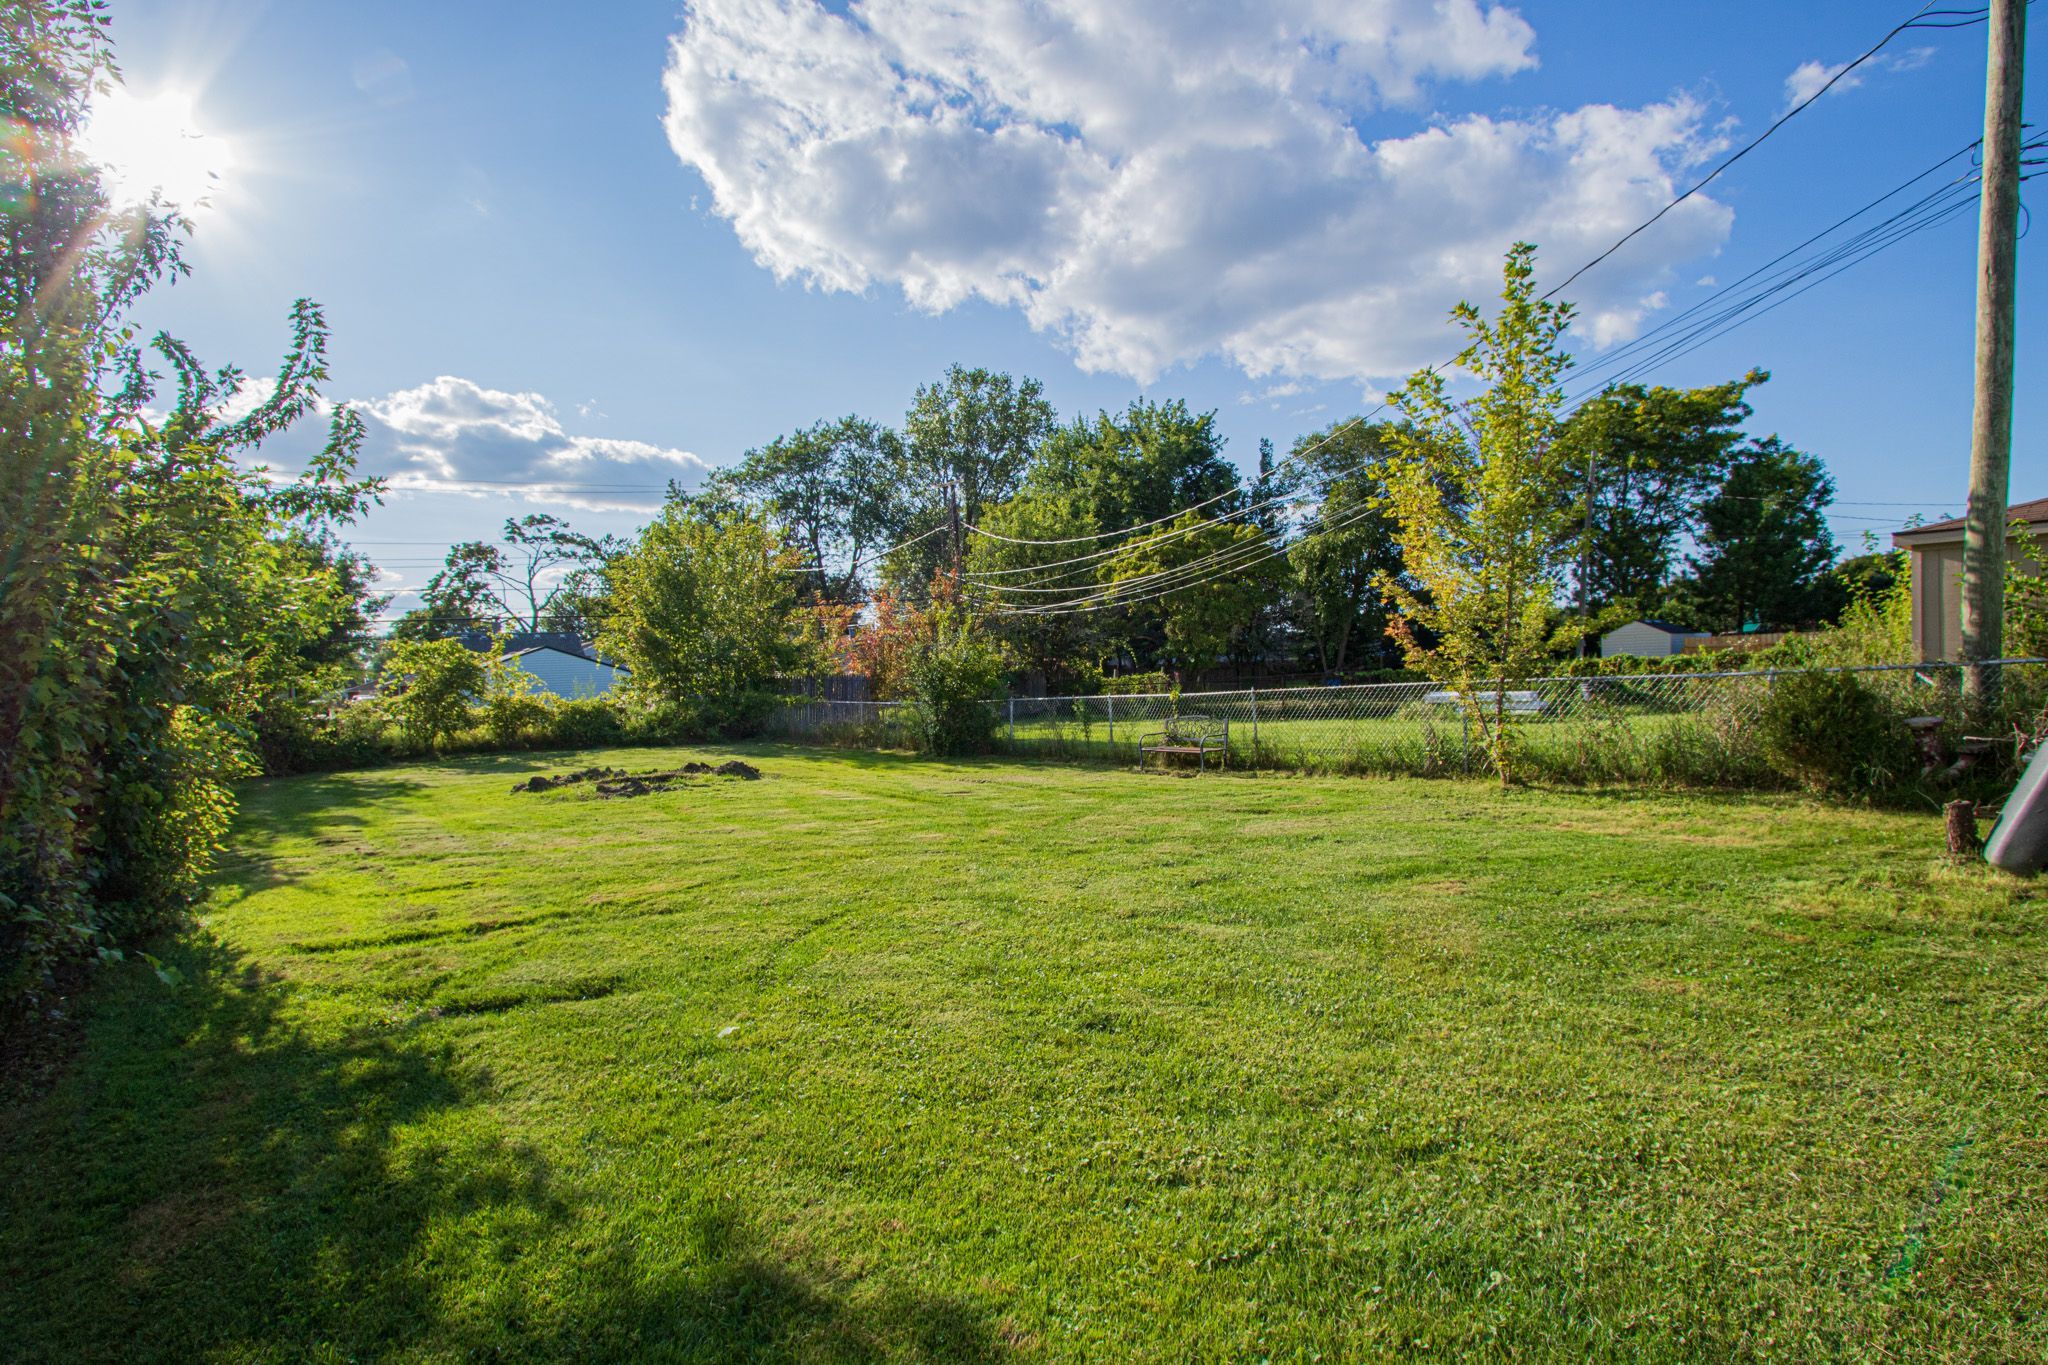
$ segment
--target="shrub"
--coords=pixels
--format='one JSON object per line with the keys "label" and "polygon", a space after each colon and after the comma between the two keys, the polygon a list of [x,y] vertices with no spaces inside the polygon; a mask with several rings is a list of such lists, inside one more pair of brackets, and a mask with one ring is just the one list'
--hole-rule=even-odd
{"label": "shrub", "polygon": [[390,749],[391,717],[379,702],[368,700],[347,704],[331,716],[298,709],[266,715],[256,733],[263,774],[275,776],[309,772],[338,771],[371,766],[382,760]]}
{"label": "shrub", "polygon": [[572,748],[588,748],[617,743],[624,738],[625,728],[621,714],[614,702],[602,696],[559,701],[550,706],[545,743],[551,747]]}
{"label": "shrub", "polygon": [[644,744],[671,744],[697,741],[707,737],[707,728],[699,704],[691,700],[641,695],[631,697],[617,708],[623,736],[628,742]]}
{"label": "shrub", "polygon": [[1762,709],[1758,727],[1763,749],[1773,768],[1807,787],[1840,795],[1876,793],[1896,784],[1913,768],[1910,736],[1881,696],[1853,673],[1810,669],[1777,678]]}
{"label": "shrub", "polygon": [[613,708],[619,737],[634,743],[679,744],[748,738],[760,734],[771,712],[781,703],[774,693],[748,690],[723,698],[678,698],[643,695],[632,697]]}
{"label": "shrub", "polygon": [[995,645],[974,632],[967,622],[956,624],[938,620],[930,638],[920,642],[910,655],[907,671],[912,700],[908,708],[913,733],[920,748],[935,755],[951,755],[989,751],[993,746],[998,715],[993,705],[1007,673],[1005,661]]}
{"label": "shrub", "polygon": [[730,695],[700,700],[697,704],[705,738],[728,741],[755,737],[761,733],[769,716],[780,703],[780,696],[770,691],[749,689]]}
{"label": "shrub", "polygon": [[414,749],[430,749],[474,723],[472,700],[486,692],[490,674],[486,658],[453,639],[426,641],[404,641],[392,646],[384,664],[382,677],[398,682],[399,690],[388,698],[390,709],[405,742]]}
{"label": "shrub", "polygon": [[233,782],[255,770],[238,736],[197,707],[174,707],[164,732],[140,744],[131,736],[126,742],[132,754],[108,781],[109,806],[101,822],[109,842],[96,890],[103,916],[101,931],[107,943],[122,943],[158,928],[196,896],[213,855],[222,845],[235,810]]}
{"label": "shrub", "polygon": [[498,748],[516,748],[525,741],[551,742],[554,736],[554,713],[558,704],[552,695],[543,692],[495,688],[484,700],[481,708],[484,724]]}
{"label": "shrub", "polygon": [[1118,695],[1154,695],[1167,693],[1173,686],[1173,680],[1162,671],[1121,675],[1103,676],[1100,691],[1105,694]]}
{"label": "shrub", "polygon": [[1805,638],[1793,637],[1759,649],[1735,648],[1687,653],[1671,656],[1597,655],[1560,661],[1546,671],[1558,677],[1618,677],[1650,675],[1722,673],[1805,667],[1813,662],[1813,644]]}

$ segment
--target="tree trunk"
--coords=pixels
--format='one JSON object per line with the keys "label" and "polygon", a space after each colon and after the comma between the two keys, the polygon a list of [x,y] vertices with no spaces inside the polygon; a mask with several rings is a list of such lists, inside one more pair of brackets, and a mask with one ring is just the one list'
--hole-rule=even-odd
{"label": "tree trunk", "polygon": [[1979,851],[1980,845],[1976,831],[1976,807],[1973,801],[1959,799],[1946,804],[1944,808],[1946,842],[1949,856],[1960,859],[1973,859]]}

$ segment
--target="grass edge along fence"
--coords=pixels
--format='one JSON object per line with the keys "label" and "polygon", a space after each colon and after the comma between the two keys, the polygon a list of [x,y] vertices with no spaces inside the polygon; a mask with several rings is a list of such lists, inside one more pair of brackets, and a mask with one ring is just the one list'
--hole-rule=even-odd
{"label": "grass edge along fence", "polygon": [[[998,752],[1063,761],[1136,764],[1139,741],[1177,716],[1204,716],[1228,723],[1229,766],[1325,773],[1448,776],[1483,771],[1484,758],[1464,706],[1444,684],[1424,681],[1311,687],[1251,688],[1202,692],[1016,697],[992,703]],[[1539,678],[1509,690],[1508,707],[1519,772],[1531,779],[1575,783],[1641,782],[1724,787],[1785,787],[1790,781],[1767,754],[1758,723],[1779,680],[1807,670],[1764,670]],[[845,747],[912,748],[906,702],[799,700],[788,703],[767,718],[767,737]],[[1866,665],[1817,670],[1856,676],[1901,723],[1895,735],[1903,749],[1907,716],[1939,715],[1951,744],[1964,733],[1960,664]],[[2048,659],[1999,660],[2009,722],[2037,719],[2048,700]]]}

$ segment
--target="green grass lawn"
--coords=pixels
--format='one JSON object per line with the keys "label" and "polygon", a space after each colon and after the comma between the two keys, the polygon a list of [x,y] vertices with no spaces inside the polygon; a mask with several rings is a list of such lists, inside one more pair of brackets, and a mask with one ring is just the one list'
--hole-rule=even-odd
{"label": "green grass lawn", "polygon": [[80,1050],[54,1087],[0,1110],[0,1355],[12,1359],[1348,1359],[1407,1353],[1552,1359],[2040,1358],[2048,1354],[2048,898],[2036,887],[1938,860],[1938,819],[1757,798],[1509,791],[1475,783],[1154,774],[762,748],[745,751],[766,776],[611,803],[578,790],[510,795],[515,777],[594,762],[670,766],[677,751],[486,759],[253,785],[214,899],[168,957],[185,979],[166,989],[141,965],[113,970],[90,997]]}
{"label": "green grass lawn", "polygon": [[[1266,766],[1324,772],[1460,773],[1483,765],[1477,746],[1455,708],[1417,706],[1389,716],[1265,717],[1255,726],[1241,708],[1214,708],[1229,725],[1217,742],[1227,740],[1230,766]],[[1712,746],[1733,726],[1723,717],[1609,710],[1594,715],[1518,718],[1515,723],[1518,754],[1538,766],[1579,775],[1649,777],[1660,775],[1659,756],[1676,748]],[[1000,722],[995,733],[1001,746],[1021,756],[1136,764],[1141,740],[1162,730],[1165,717],[1120,721],[1114,728],[1098,717],[1084,725],[1071,718],[1054,716]]]}

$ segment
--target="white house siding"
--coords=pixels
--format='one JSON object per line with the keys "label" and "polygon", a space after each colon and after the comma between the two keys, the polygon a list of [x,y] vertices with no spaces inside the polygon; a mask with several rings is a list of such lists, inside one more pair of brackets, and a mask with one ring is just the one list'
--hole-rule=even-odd
{"label": "white house siding", "polygon": [[552,649],[542,648],[511,657],[509,663],[533,676],[541,689],[565,698],[594,697],[609,694],[618,680],[621,671],[613,666]]}
{"label": "white house siding", "polygon": [[1672,634],[1643,621],[1635,621],[1619,627],[1603,636],[1601,642],[1601,656],[1633,655],[1651,657],[1667,657],[1681,653],[1685,640],[1697,637],[1692,633]]}

